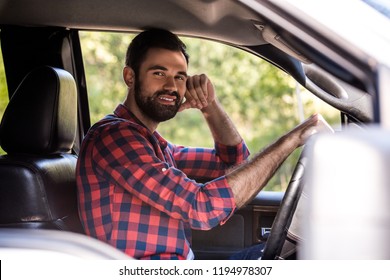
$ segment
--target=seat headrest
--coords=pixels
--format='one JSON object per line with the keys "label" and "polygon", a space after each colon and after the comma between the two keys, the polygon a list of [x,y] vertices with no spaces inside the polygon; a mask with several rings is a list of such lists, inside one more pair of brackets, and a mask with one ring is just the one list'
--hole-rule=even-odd
{"label": "seat headrest", "polygon": [[2,148],[9,154],[50,154],[62,152],[69,152],[72,148],[76,136],[77,118],[77,91],[75,82],[71,74],[64,70],[47,66],[43,66],[35,69],[28,73],[22,81],[11,98],[3,116],[0,129],[0,143]]}

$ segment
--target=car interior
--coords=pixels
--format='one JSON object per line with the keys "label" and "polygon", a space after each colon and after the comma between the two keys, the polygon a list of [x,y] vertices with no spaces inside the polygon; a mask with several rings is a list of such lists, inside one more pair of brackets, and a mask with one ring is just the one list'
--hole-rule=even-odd
{"label": "car interior", "polygon": [[33,70],[25,77],[17,88],[4,113],[1,125],[1,146],[7,154],[0,159],[0,176],[7,179],[2,181],[2,187],[1,204],[8,211],[1,211],[1,227],[42,228],[83,232],[78,216],[75,183],[75,174],[76,156],[71,152],[76,133],[77,115],[77,96],[75,83],[73,78],[67,71],[47,66],[43,66]]}
{"label": "car interior", "polygon": [[[5,153],[0,158],[0,247],[12,247],[10,229],[15,229],[15,238],[31,238],[31,243],[25,242],[23,246],[31,246],[42,233],[42,241],[51,239],[45,234],[70,233],[76,238],[84,233],[78,218],[75,167],[81,141],[91,125],[82,50],[80,44],[79,31],[136,33],[149,27],[166,28],[179,35],[215,41],[244,50],[279,68],[292,77],[317,97],[340,111],[340,125],[342,130],[352,127],[363,127],[379,121],[376,100],[376,72],[369,59],[348,52],[329,40],[326,36],[310,28],[304,20],[295,18],[284,11],[272,1],[192,0],[143,1],[129,0],[118,0],[114,2],[99,0],[71,0],[57,1],[35,0],[0,0],[0,40],[9,100],[3,115],[0,128],[0,144]],[[237,251],[260,242],[266,242],[263,259],[297,259],[297,250],[301,237],[290,226],[303,189],[303,175],[306,171],[307,155],[305,150],[301,155],[285,192],[261,192],[250,204],[236,212],[228,222],[209,231],[194,231],[192,245],[197,259],[225,259]],[[112,254],[105,258],[123,258],[123,255]],[[289,28],[292,24],[300,29]]]}

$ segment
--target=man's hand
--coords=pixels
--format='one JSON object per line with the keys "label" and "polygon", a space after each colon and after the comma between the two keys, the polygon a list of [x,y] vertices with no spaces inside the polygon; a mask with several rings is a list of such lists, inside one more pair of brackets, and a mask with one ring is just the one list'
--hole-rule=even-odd
{"label": "man's hand", "polygon": [[191,108],[196,108],[201,110],[206,108],[215,101],[216,97],[213,85],[209,79],[205,74],[189,76],[187,80],[187,89],[185,95],[185,102],[181,106],[179,110],[180,111]]}
{"label": "man's hand", "polygon": [[320,114],[314,114],[289,132],[281,137],[276,141],[257,154],[248,162],[242,165],[227,175],[227,179],[233,193],[237,207],[239,208],[251,201],[256,194],[265,186],[280,166],[291,153],[298,147],[304,144],[310,136],[318,132],[333,132],[333,130],[327,123]]}
{"label": "man's hand", "polygon": [[294,133],[298,136],[299,142],[299,146],[303,145],[311,135],[315,134],[319,132],[329,132],[333,133],[334,131],[331,127],[322,116],[323,115],[318,114],[314,114],[292,130],[289,134],[294,134]]}

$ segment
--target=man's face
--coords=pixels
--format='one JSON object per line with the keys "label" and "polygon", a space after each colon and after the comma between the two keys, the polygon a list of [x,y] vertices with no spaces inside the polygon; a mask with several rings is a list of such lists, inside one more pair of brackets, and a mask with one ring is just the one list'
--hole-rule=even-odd
{"label": "man's face", "polygon": [[134,91],[136,104],[144,114],[153,121],[160,122],[173,118],[177,113],[182,102],[186,90],[187,70],[187,64],[184,55],[179,51],[173,51],[157,48],[151,48],[148,52],[144,61],[140,66],[139,73],[135,78],[135,84]]}

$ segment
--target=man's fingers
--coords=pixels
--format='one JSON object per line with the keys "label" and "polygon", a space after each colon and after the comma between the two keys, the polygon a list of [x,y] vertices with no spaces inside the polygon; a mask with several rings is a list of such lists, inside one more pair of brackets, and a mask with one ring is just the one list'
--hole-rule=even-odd
{"label": "man's fingers", "polygon": [[207,106],[207,101],[209,92],[208,91],[208,83],[209,81],[206,75],[202,74],[200,77],[200,84],[203,94],[203,100],[202,98],[203,105]]}
{"label": "man's fingers", "polygon": [[186,95],[187,99],[191,102],[192,106],[201,109],[205,106],[207,106],[207,82],[208,80],[206,75],[202,74],[203,75],[196,75],[188,78],[187,81],[187,90]]}
{"label": "man's fingers", "polygon": [[324,116],[320,115],[318,117],[318,121],[317,125],[319,129],[319,131],[323,132],[327,132],[334,133],[334,130],[329,124],[323,117]]}
{"label": "man's fingers", "polygon": [[189,101],[186,100],[186,101],[181,104],[179,108],[178,112],[181,112],[187,109],[193,108],[192,107]]}
{"label": "man's fingers", "polygon": [[193,77],[189,77],[187,80],[187,90],[185,94],[185,96],[188,102],[190,102],[192,106],[193,107],[195,108],[199,106],[198,104],[199,100],[199,99],[196,93],[194,81]]}
{"label": "man's fingers", "polygon": [[332,128],[321,115],[316,113],[311,116],[298,126],[297,128],[299,132],[301,141],[301,145],[305,143],[309,137],[317,133],[322,132],[335,132]]}

